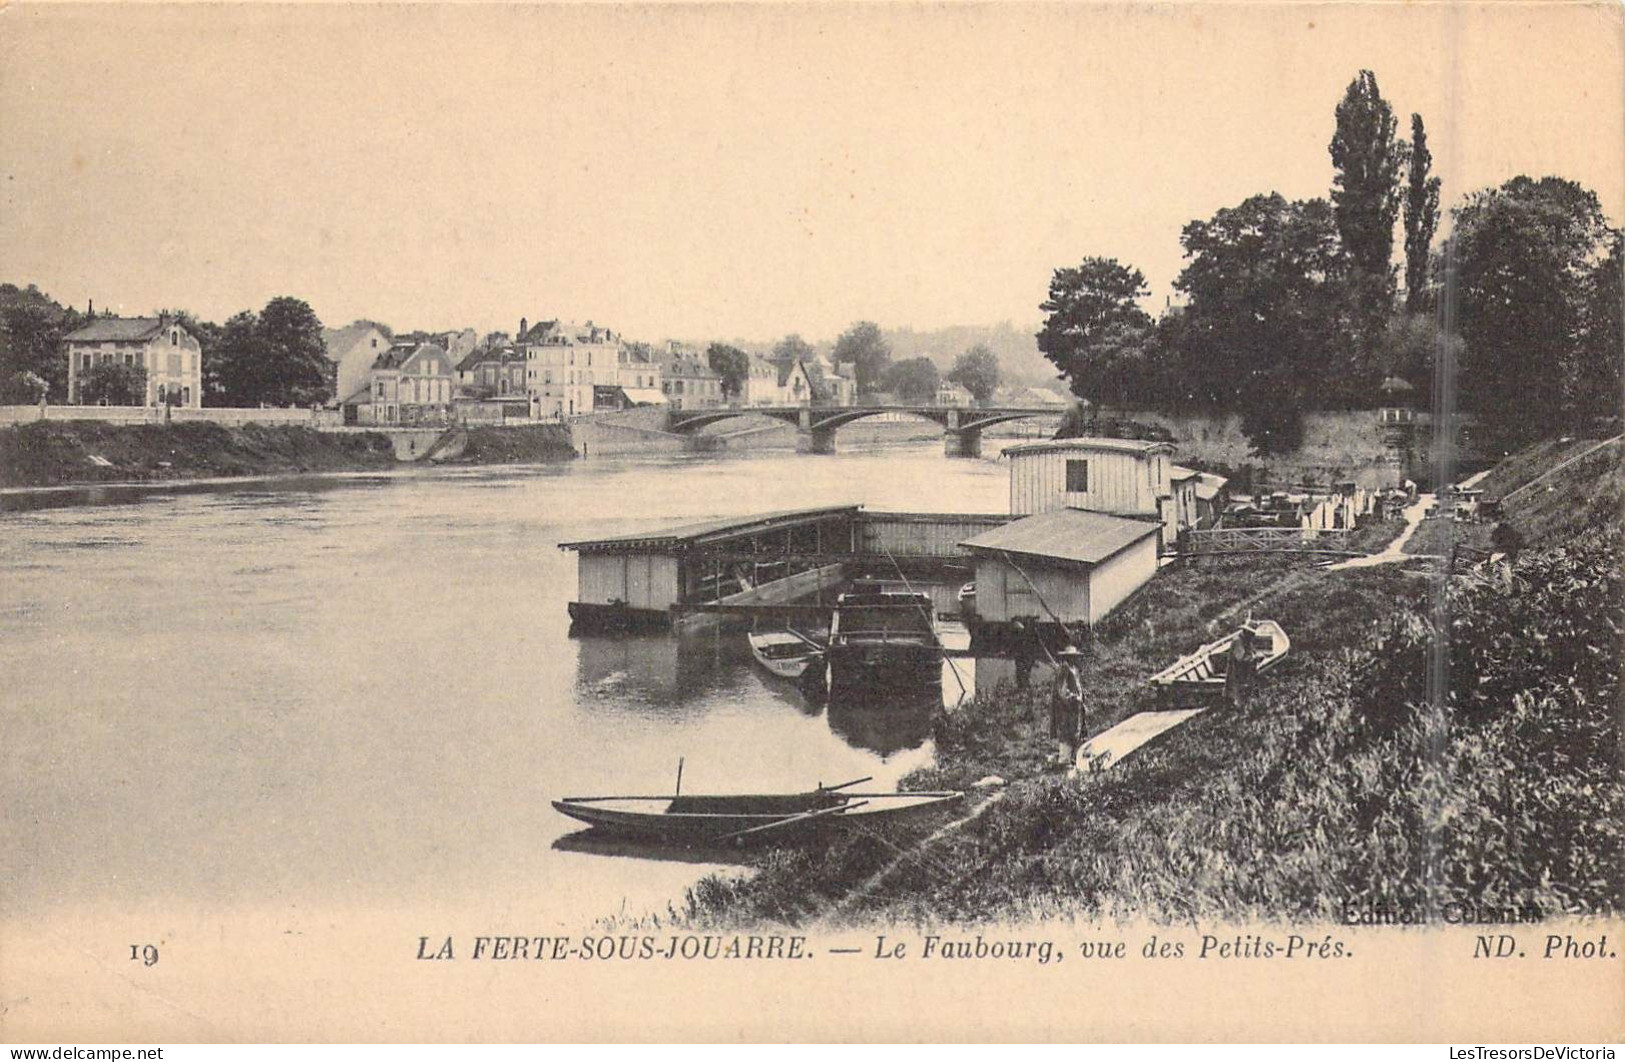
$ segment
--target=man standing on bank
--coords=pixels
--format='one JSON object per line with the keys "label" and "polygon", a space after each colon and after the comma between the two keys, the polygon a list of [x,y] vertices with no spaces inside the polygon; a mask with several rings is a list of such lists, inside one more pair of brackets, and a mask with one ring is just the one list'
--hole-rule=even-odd
{"label": "man standing on bank", "polygon": [[1084,653],[1069,642],[1056,656],[1058,672],[1051,703],[1051,732],[1057,746],[1057,756],[1062,767],[1069,768],[1075,765],[1077,753],[1087,733],[1086,715],[1083,686],[1079,665]]}

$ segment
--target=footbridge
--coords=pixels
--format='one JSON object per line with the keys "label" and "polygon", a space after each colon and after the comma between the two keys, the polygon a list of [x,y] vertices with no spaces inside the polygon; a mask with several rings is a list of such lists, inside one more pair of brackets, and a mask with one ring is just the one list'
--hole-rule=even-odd
{"label": "footbridge", "polygon": [[936,422],[944,428],[945,454],[951,457],[979,457],[981,452],[981,434],[986,429],[1000,423],[1036,417],[1059,417],[1065,410],[1048,407],[1003,407],[977,408],[887,405],[859,407],[772,406],[677,410],[668,413],[668,430],[681,434],[692,434],[709,425],[732,418],[756,415],[769,417],[795,425],[798,429],[797,450],[804,453],[831,454],[836,452],[835,433],[842,426],[864,418],[885,414],[907,414]]}

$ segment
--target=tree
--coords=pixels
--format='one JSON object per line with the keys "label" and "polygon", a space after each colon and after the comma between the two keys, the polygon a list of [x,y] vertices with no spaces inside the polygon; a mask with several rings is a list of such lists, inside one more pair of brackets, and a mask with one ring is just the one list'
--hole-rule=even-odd
{"label": "tree", "polygon": [[1363,69],[1349,85],[1336,110],[1336,129],[1328,148],[1336,171],[1331,199],[1337,228],[1354,270],[1359,303],[1370,322],[1385,312],[1393,296],[1393,272],[1391,264],[1394,227],[1399,208],[1399,174],[1405,153],[1395,137],[1397,122],[1388,103],[1381,96],[1374,73]]}
{"label": "tree", "polygon": [[745,382],[749,375],[750,363],[749,355],[744,351],[730,345],[719,343],[711,343],[707,350],[707,362],[710,368],[721,376],[722,389],[725,396],[737,398],[741,394]]}
{"label": "tree", "polygon": [[811,361],[816,355],[816,350],[798,334],[792,332],[774,346],[770,360],[780,364],[798,361]]}
{"label": "tree", "polygon": [[1424,123],[1420,114],[1413,113],[1411,120],[1412,135],[1408,154],[1406,195],[1404,206],[1406,309],[1414,313],[1427,308],[1430,251],[1439,218],[1441,182],[1439,178],[1430,176],[1431,160]]}
{"label": "tree", "polygon": [[1622,314],[1625,310],[1625,278],[1622,274],[1622,261],[1625,257],[1625,235],[1615,229],[1607,256],[1590,272],[1585,285],[1579,360],[1573,382],[1573,400],[1577,411],[1582,417],[1604,418],[1621,416],[1622,365],[1625,361],[1625,329],[1622,325]]}
{"label": "tree", "polygon": [[[1595,194],[1572,181],[1549,177],[1537,180],[1521,175],[1496,188],[1475,192],[1453,211],[1454,224],[1449,255],[1456,263],[1459,330],[1464,341],[1458,389],[1463,404],[1502,432],[1504,442],[1516,443],[1561,432],[1581,413],[1574,388],[1577,380],[1598,378],[1584,343],[1588,286],[1611,236]],[[1618,359],[1618,349],[1602,355]]]}
{"label": "tree", "polygon": [[332,395],[321,322],[307,302],[291,297],[277,297],[268,302],[259,317],[259,329],[267,358],[262,379],[265,387],[259,400],[278,406],[309,406],[327,401]]}
{"label": "tree", "polygon": [[32,284],[23,289],[10,284],[0,284],[0,378],[8,378],[21,373],[31,373],[47,382],[49,398],[54,401],[65,401],[67,394],[67,362],[61,343],[62,337],[80,326],[85,319],[78,312],[61,306]]}
{"label": "tree", "polygon": [[963,387],[980,403],[987,402],[998,387],[1000,379],[1000,365],[996,356],[985,344],[977,344],[958,355],[946,378]]}
{"label": "tree", "polygon": [[1292,450],[1300,439],[1301,413],[1311,396],[1318,405],[1372,391],[1381,380],[1375,367],[1361,360],[1349,339],[1350,297],[1342,279],[1348,271],[1330,207],[1323,199],[1289,202],[1277,193],[1253,196],[1236,207],[1220,210],[1210,220],[1187,223],[1180,238],[1189,262],[1174,284],[1190,298],[1178,331],[1180,371],[1191,401],[1241,412],[1244,428],[1262,453]]}
{"label": "tree", "polygon": [[266,356],[259,334],[258,317],[251,311],[242,311],[228,319],[221,328],[216,344],[216,356],[203,361],[205,394],[209,397],[211,406],[252,406],[258,404],[262,386],[259,376]]}
{"label": "tree", "polygon": [[81,377],[79,383],[80,403],[86,405],[113,405],[128,406],[145,404],[147,374],[144,366],[114,362],[100,362],[91,366]]}
{"label": "tree", "polygon": [[321,323],[307,303],[294,298],[280,297],[271,300],[259,315],[247,310],[233,316],[219,330],[212,359],[205,350],[205,388],[215,400],[214,404],[236,406],[301,406],[317,404],[332,397]]}
{"label": "tree", "polygon": [[1049,297],[1039,308],[1048,315],[1036,339],[1040,351],[1053,363],[1077,397],[1097,396],[1110,371],[1108,362],[1126,330],[1143,332],[1151,326],[1151,319],[1136,301],[1150,293],[1143,274],[1111,258],[1087,257],[1078,266],[1055,269],[1049,288]]}
{"label": "tree", "polygon": [[37,404],[45,398],[49,390],[49,384],[44,378],[31,371],[24,370],[12,373],[0,380],[0,404]]}
{"label": "tree", "polygon": [[868,321],[860,321],[853,325],[837,339],[832,360],[837,364],[849,362],[854,365],[856,383],[860,393],[868,393],[880,390],[891,359],[891,353],[878,325]]}
{"label": "tree", "polygon": [[890,365],[886,371],[884,381],[885,389],[895,394],[904,404],[921,405],[929,404],[934,401],[940,378],[936,364],[926,357],[916,357]]}

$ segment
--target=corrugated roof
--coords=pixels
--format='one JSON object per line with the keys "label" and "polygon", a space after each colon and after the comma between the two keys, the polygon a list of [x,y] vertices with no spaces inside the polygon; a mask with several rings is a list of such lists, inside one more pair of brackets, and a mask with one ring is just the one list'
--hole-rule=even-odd
{"label": "corrugated roof", "polygon": [[1090,437],[1079,437],[1016,445],[1005,448],[1004,455],[1010,456],[1049,452],[1081,451],[1085,450],[1123,452],[1142,454],[1155,452],[1172,453],[1175,449],[1172,443],[1147,440],[1136,440]]}
{"label": "corrugated roof", "polygon": [[963,541],[960,545],[973,551],[1019,554],[1037,558],[1087,564],[1097,564],[1146,537],[1159,534],[1160,524],[1083,510],[1063,509],[1026,517]]}
{"label": "corrugated roof", "polygon": [[788,510],[718,519],[598,539],[559,543],[559,548],[580,551],[618,551],[684,548],[709,540],[714,541],[772,530],[829,516],[859,513],[859,505]]}
{"label": "corrugated roof", "polygon": [[99,317],[63,337],[64,341],[79,342],[118,341],[137,341],[152,338],[166,323],[164,319],[156,317]]}

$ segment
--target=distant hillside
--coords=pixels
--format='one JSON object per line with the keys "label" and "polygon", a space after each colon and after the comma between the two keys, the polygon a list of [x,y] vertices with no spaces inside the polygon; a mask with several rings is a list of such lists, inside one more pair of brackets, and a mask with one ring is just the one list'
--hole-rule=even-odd
{"label": "distant hillside", "polygon": [[1038,350],[1036,339],[1037,326],[1019,327],[1008,321],[992,326],[956,326],[920,332],[905,328],[886,330],[884,334],[896,361],[928,355],[944,371],[951,367],[956,356],[978,343],[985,345],[999,358],[1002,374],[1009,383],[1046,386],[1058,384],[1056,369]]}

